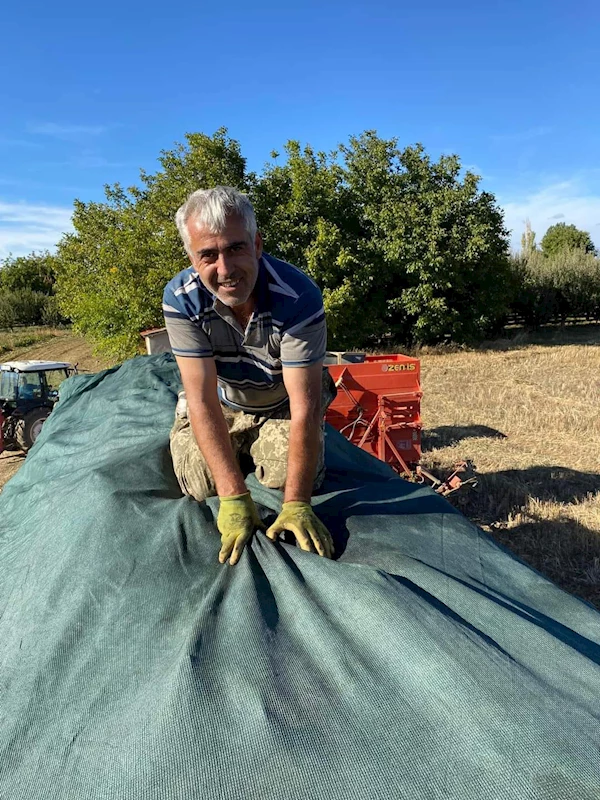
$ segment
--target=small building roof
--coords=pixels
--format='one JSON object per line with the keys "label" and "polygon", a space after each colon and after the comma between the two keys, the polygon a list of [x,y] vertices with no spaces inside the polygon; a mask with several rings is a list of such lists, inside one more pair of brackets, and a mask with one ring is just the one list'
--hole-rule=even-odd
{"label": "small building roof", "polygon": [[151,336],[166,332],[166,327],[162,327],[160,328],[156,328],[150,329],[143,331],[140,332],[140,335],[145,338]]}

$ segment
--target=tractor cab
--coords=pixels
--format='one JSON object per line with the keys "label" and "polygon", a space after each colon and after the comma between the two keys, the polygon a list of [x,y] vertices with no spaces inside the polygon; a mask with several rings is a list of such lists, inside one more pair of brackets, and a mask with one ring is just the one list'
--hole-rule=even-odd
{"label": "tractor cab", "polygon": [[64,380],[77,372],[77,367],[65,362],[41,361],[15,361],[0,364],[0,414],[4,446],[18,447],[26,452],[30,449],[38,435],[45,420],[58,400],[59,386]]}

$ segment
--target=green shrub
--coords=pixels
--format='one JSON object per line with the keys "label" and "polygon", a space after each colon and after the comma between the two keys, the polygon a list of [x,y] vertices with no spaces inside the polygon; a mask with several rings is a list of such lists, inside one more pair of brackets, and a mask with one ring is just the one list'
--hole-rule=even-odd
{"label": "green shrub", "polygon": [[69,321],[62,313],[58,299],[56,296],[47,296],[44,303],[41,320],[42,325],[55,327],[68,323]]}
{"label": "green shrub", "polygon": [[24,325],[38,325],[42,323],[47,296],[29,289],[22,289],[14,291],[5,291],[0,293],[0,328],[8,328]]}
{"label": "green shrub", "polygon": [[16,309],[15,305],[12,301],[12,293],[4,292],[0,292],[0,328],[13,328],[17,323]]}
{"label": "green shrub", "polygon": [[26,256],[12,257],[6,258],[0,265],[0,291],[17,291],[28,289],[47,295],[52,294],[55,280],[55,266],[56,260],[54,256],[47,252],[38,253],[34,252]]}
{"label": "green shrub", "polygon": [[0,332],[0,357],[9,352],[22,348],[52,340],[56,337],[56,333],[32,328],[34,329],[27,329],[27,333],[10,332]]}

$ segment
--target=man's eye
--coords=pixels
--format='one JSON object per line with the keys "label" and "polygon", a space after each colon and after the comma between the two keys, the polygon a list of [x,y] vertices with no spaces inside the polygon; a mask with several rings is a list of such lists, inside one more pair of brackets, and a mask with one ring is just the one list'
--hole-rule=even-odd
{"label": "man's eye", "polygon": [[238,252],[242,250],[243,249],[243,245],[241,244],[234,244],[230,249],[234,252]]}

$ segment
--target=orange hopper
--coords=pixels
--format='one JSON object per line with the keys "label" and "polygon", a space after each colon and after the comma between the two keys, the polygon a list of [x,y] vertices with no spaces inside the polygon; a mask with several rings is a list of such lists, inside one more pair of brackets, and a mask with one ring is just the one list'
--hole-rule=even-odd
{"label": "orange hopper", "polygon": [[336,358],[343,363],[326,365],[337,386],[337,396],[327,411],[326,420],[352,442],[390,465],[399,473],[409,473],[421,458],[421,428],[420,405],[422,394],[420,383],[420,365],[419,360],[398,354],[388,355],[336,354]]}

